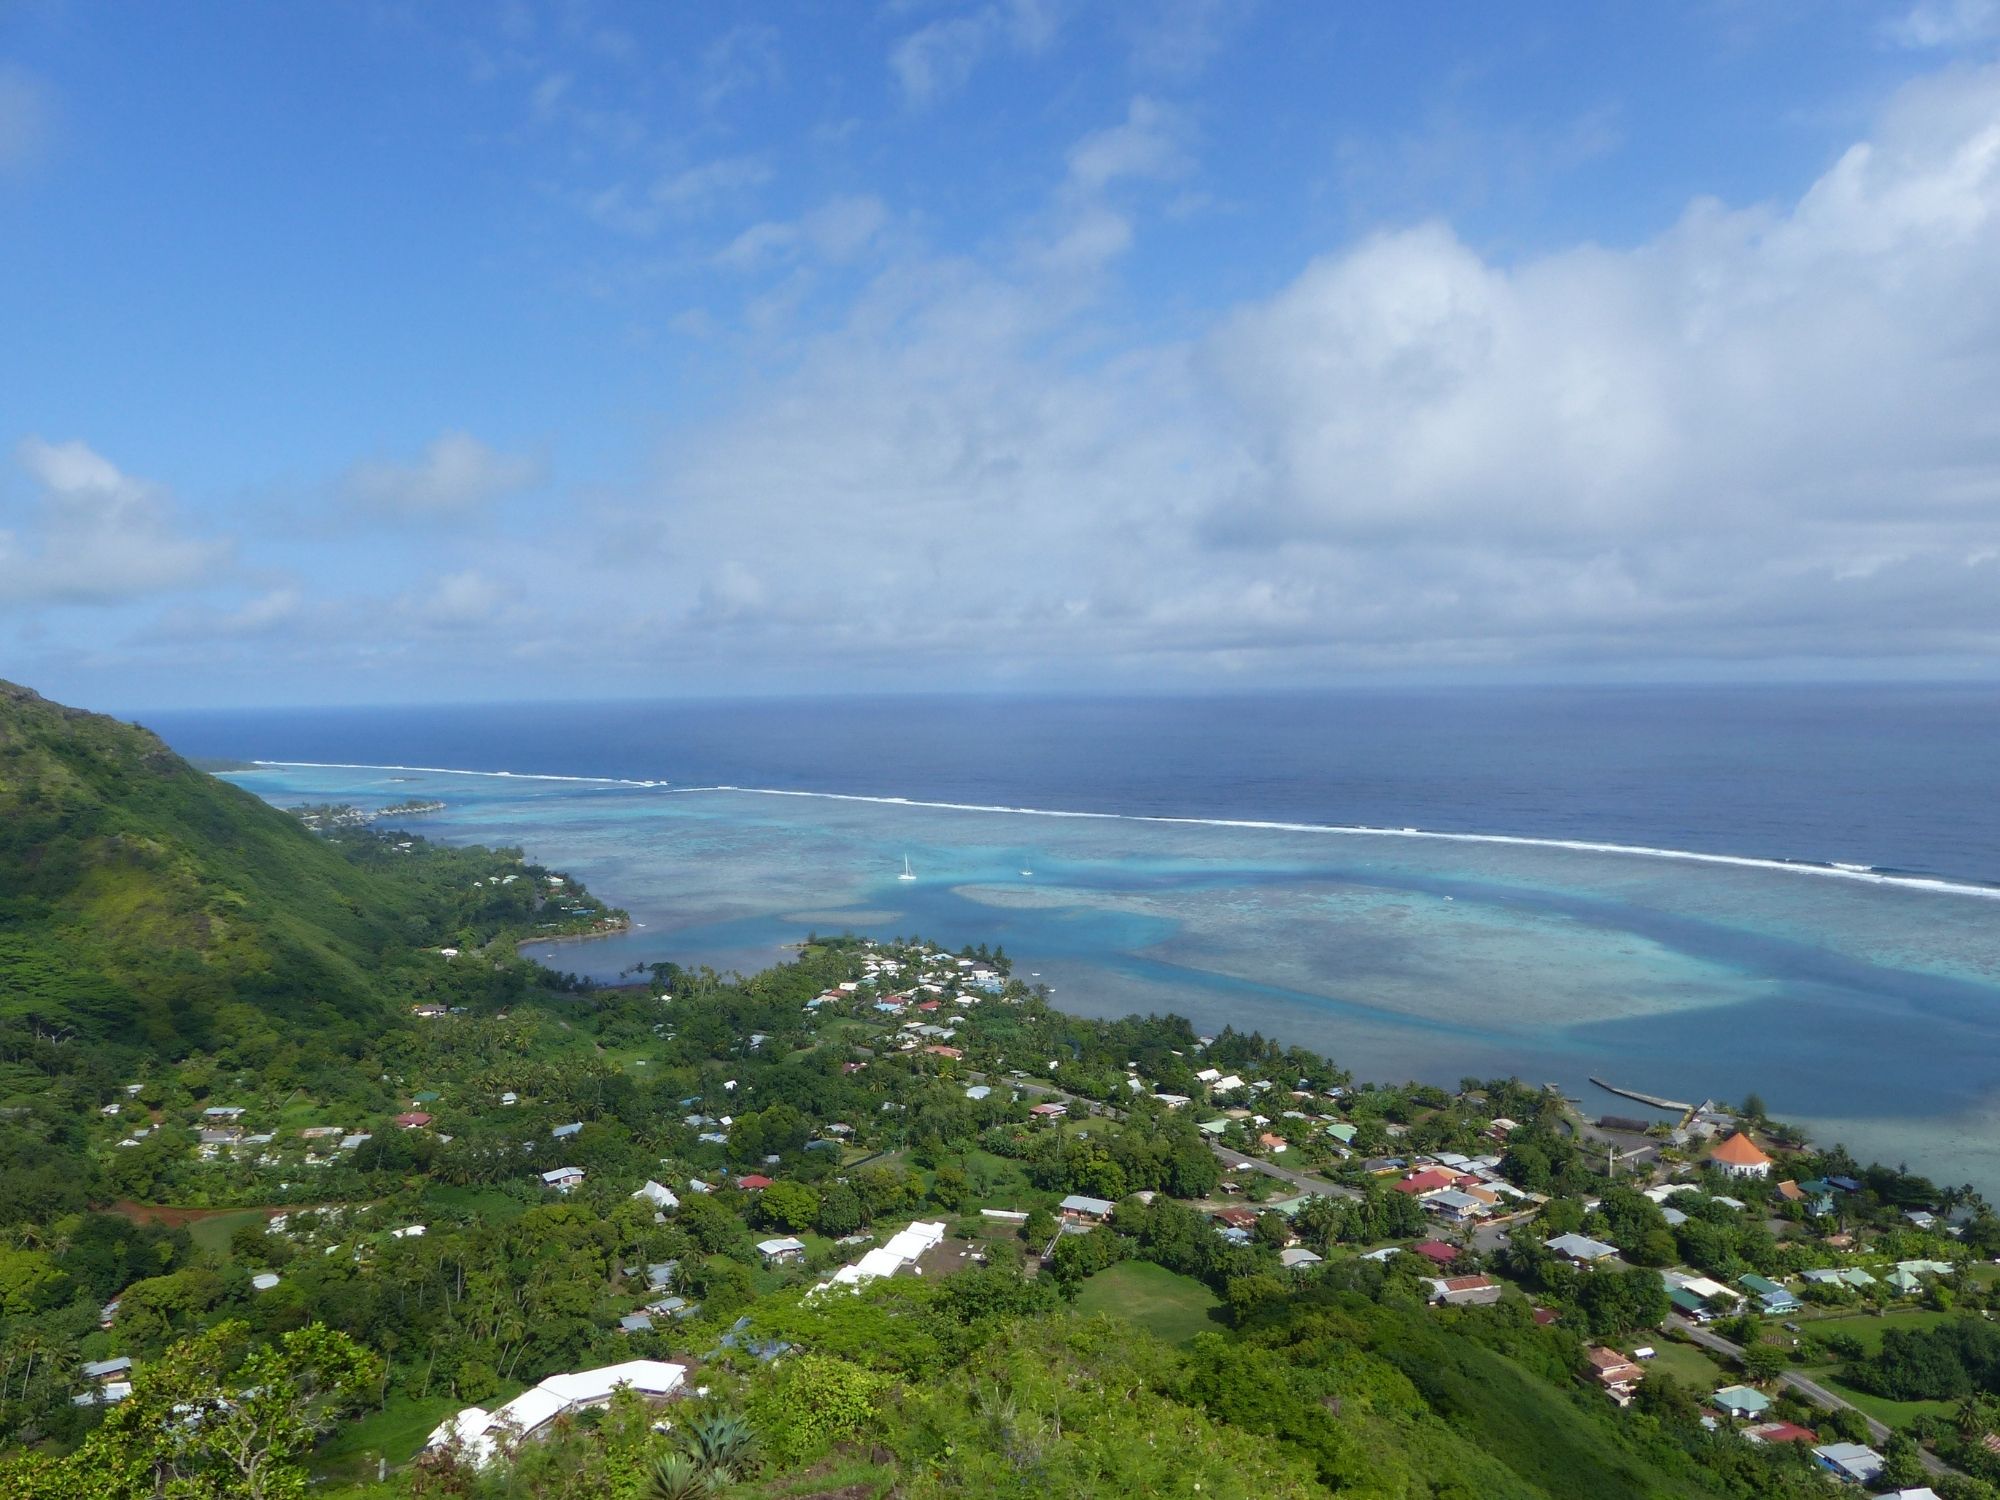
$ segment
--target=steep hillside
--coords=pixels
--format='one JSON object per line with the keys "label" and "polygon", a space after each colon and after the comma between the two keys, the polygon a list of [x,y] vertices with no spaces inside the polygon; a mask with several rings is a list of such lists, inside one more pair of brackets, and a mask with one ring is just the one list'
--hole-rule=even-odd
{"label": "steep hillside", "polygon": [[360,868],[343,853],[252,795],[193,768],[145,729],[52,703],[26,688],[0,683],[0,1023],[177,1054],[243,1029],[302,1023],[339,1028],[380,1018],[383,1003],[376,972],[383,959],[406,952],[428,924],[396,882]]}

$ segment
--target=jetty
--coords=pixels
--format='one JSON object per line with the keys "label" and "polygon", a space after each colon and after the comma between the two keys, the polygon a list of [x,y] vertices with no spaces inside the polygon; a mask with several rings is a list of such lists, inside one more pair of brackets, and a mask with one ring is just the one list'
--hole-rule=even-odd
{"label": "jetty", "polygon": [[1694,1104],[1669,1099],[1614,1085],[1600,1078],[1592,1076],[1589,1080],[1592,1084],[1612,1094],[1631,1099],[1661,1110],[1677,1112],[1685,1116],[1694,1110]]}

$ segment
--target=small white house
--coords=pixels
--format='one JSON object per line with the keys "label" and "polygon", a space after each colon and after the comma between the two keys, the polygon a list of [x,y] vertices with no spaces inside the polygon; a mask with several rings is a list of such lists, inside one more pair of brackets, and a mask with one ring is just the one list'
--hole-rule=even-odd
{"label": "small white house", "polygon": [[656,1181],[649,1179],[630,1196],[634,1199],[652,1203],[656,1209],[663,1211],[678,1208],[680,1200],[672,1191]]}
{"label": "small white house", "polygon": [[574,1167],[560,1167],[540,1174],[546,1186],[560,1193],[567,1193],[584,1181],[585,1174],[582,1170]]}

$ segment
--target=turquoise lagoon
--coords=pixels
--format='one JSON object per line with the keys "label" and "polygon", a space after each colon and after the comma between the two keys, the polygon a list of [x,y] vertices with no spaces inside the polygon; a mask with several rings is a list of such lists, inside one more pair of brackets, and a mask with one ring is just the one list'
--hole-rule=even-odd
{"label": "turquoise lagoon", "polygon": [[[438,839],[522,845],[537,860],[572,870],[641,925],[613,939],[532,950],[556,967],[607,977],[657,959],[746,970],[764,966],[813,929],[999,945],[1065,1009],[1096,1016],[1175,1010],[1206,1031],[1230,1025],[1325,1051],[1363,1078],[1446,1082],[1508,1073],[1561,1085],[1594,1109],[1633,1109],[1589,1087],[1592,1074],[1666,1097],[1732,1099],[1760,1091],[1772,1110],[1854,1150],[2000,1195],[2000,892],[1866,880],[1806,867],[1688,860],[1652,853],[1233,824],[1072,817],[879,800],[426,771],[285,766],[234,778],[275,803],[342,799],[364,806],[435,796],[448,808],[411,825]],[[907,854],[918,879],[897,880]]]}

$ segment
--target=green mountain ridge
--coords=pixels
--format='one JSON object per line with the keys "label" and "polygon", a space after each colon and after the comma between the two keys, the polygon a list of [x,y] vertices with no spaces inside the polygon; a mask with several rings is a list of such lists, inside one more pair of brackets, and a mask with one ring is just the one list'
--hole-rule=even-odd
{"label": "green mountain ridge", "polygon": [[195,769],[146,729],[52,702],[19,685],[0,681],[0,969],[7,977],[0,1022],[24,1023],[39,1032],[136,1045],[174,1057],[228,1036],[280,1024],[339,1029],[381,1021],[384,1003],[371,971],[393,950],[406,949],[422,926],[398,902],[399,891],[251,794]]}

